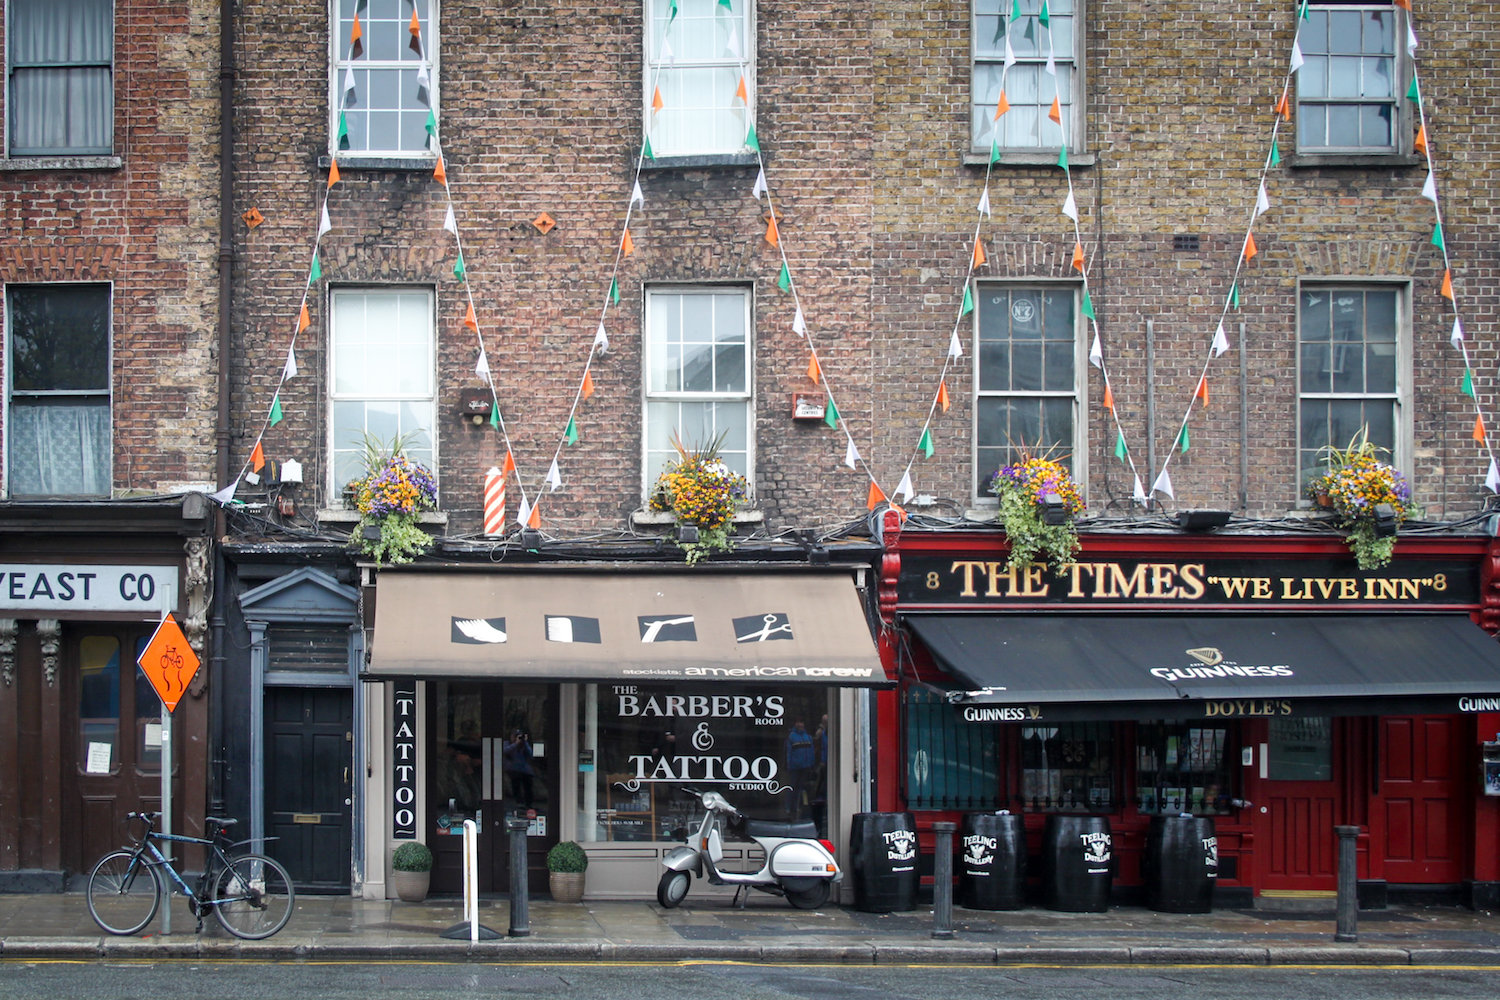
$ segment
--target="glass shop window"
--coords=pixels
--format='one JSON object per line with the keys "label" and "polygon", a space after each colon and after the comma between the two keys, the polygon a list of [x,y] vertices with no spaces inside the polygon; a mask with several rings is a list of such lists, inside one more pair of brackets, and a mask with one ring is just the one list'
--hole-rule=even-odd
{"label": "glass shop window", "polygon": [[1112,812],[1115,804],[1113,772],[1113,731],[1110,723],[1072,723],[1049,727],[1023,727],[1021,733],[1022,809],[1035,812]]}
{"label": "glass shop window", "polygon": [[1136,805],[1142,814],[1223,814],[1229,812],[1230,782],[1228,735],[1227,726],[1206,726],[1187,723],[1143,723],[1137,729]]}
{"label": "glass shop window", "polygon": [[1267,772],[1271,780],[1326,781],[1333,779],[1332,756],[1332,719],[1328,717],[1274,717],[1269,720]]}
{"label": "glass shop window", "polygon": [[681,791],[684,786],[717,791],[748,817],[775,820],[812,820],[826,832],[829,748],[832,743],[827,689],[791,690],[784,688],[714,688],[686,694],[682,685],[590,685],[581,688],[579,719],[579,841],[657,841],[682,839],[702,814],[696,798]]}

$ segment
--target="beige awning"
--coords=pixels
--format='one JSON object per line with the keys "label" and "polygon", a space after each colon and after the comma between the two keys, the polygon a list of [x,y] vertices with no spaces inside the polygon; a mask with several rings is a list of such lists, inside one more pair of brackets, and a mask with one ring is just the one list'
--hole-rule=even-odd
{"label": "beige awning", "polygon": [[379,574],[369,675],[387,677],[503,678],[564,681],[636,681],[807,682],[851,686],[888,685],[853,579],[847,574],[801,572],[719,573],[386,571]]}

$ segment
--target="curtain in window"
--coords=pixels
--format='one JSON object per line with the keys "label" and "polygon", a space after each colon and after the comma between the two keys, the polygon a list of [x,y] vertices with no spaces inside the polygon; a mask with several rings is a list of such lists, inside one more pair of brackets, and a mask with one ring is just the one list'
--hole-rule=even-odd
{"label": "curtain in window", "polygon": [[13,4],[10,31],[11,87],[11,152],[28,153],[44,152],[107,153],[112,149],[112,93],[113,5],[111,0],[18,0]]}
{"label": "curtain in window", "polygon": [[108,405],[66,404],[12,405],[9,433],[9,492],[11,496],[108,496],[111,480],[109,467],[110,413]]}

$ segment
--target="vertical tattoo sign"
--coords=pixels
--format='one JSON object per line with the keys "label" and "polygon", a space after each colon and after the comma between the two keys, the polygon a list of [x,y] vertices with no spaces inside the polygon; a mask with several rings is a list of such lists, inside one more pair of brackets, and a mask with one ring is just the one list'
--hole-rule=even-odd
{"label": "vertical tattoo sign", "polygon": [[408,679],[394,682],[393,747],[392,751],[393,839],[412,839],[416,837],[416,711],[416,681]]}

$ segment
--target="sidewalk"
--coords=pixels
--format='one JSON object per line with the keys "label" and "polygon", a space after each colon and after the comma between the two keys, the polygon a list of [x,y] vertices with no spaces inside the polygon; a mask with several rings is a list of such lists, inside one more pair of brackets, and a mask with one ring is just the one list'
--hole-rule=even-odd
{"label": "sidewalk", "polygon": [[301,896],[288,927],[267,942],[240,942],[210,921],[200,936],[181,896],[174,898],[172,935],[162,936],[159,916],[141,937],[104,936],[91,919],[82,894],[0,895],[0,959],[202,958],[389,960],[408,958],[529,962],[584,961],[735,961],[788,963],[1145,964],[1149,963],[1500,965],[1500,916],[1447,907],[1410,907],[1360,912],[1357,943],[1336,943],[1332,913],[1221,910],[1201,915],[1164,914],[1123,905],[1102,914],[1067,914],[1038,909],[1004,912],[954,909],[952,939],[934,939],[931,908],[876,915],[836,905],[804,913],[766,895],[751,900],[743,910],[704,897],[669,912],[648,901],[594,901],[569,905],[536,898],[529,903],[529,936],[509,937],[510,903],[503,898],[481,902],[481,923],[502,937],[477,943],[439,937],[462,918],[459,900],[369,901],[340,896]]}

